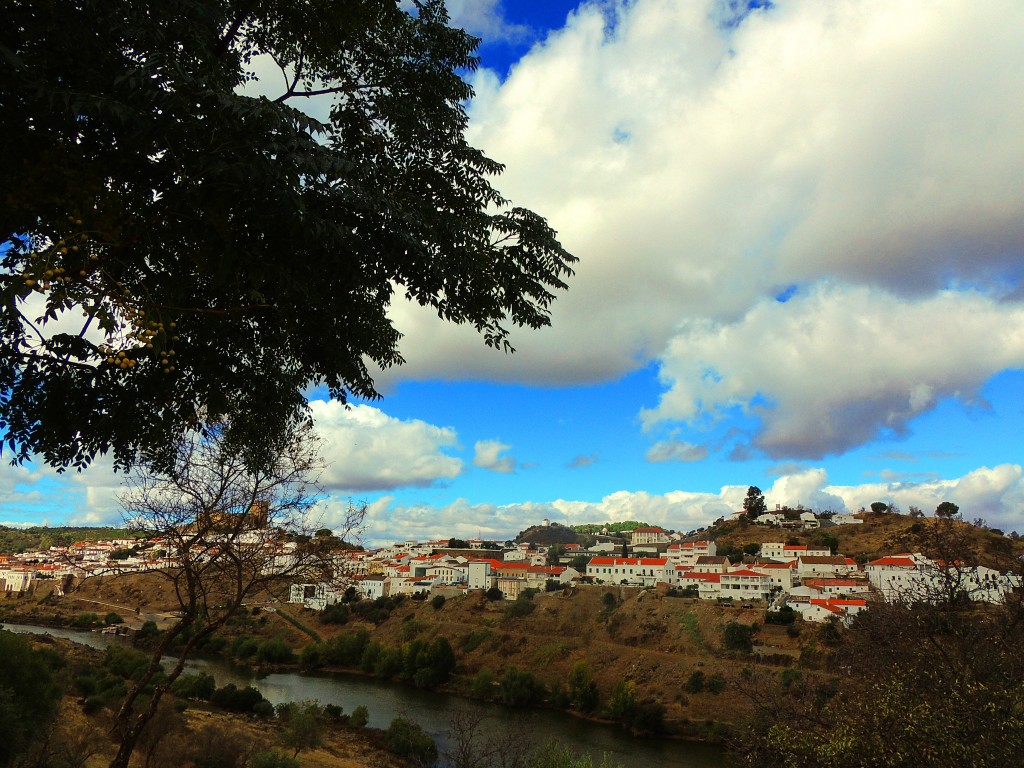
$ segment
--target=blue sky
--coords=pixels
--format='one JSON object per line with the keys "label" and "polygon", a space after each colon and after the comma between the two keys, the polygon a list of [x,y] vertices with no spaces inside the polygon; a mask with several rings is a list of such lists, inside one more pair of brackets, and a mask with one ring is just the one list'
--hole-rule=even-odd
{"label": "blue sky", "polygon": [[[385,398],[347,410],[314,401],[313,414],[327,441],[327,522],[351,497],[369,504],[365,543],[454,535],[505,538],[545,517],[569,523],[635,518],[687,531],[738,508],[748,485],[762,487],[769,503],[854,510],[880,499],[930,511],[947,498],[999,528],[1024,531],[1024,475],[1019,435],[1024,431],[1024,138],[1024,7],[1016,0],[920,4],[906,0],[783,0],[746,7],[722,0],[575,3],[465,0],[448,2],[454,21],[483,39],[469,138],[507,168],[495,184],[507,197],[545,216],[580,262],[568,291],[555,303],[550,330],[514,334],[515,356],[489,351],[470,330],[450,327],[401,299],[392,309],[408,364],[378,376]],[[115,522],[117,479],[101,465],[80,476],[56,477],[43,467],[5,468],[0,476],[0,522]]]}

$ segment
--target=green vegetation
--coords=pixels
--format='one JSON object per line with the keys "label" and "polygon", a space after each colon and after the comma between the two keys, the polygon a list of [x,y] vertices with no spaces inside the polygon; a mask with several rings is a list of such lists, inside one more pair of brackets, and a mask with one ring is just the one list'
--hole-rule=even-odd
{"label": "green vegetation", "polygon": [[589,665],[585,660],[580,660],[575,664],[568,677],[568,688],[569,706],[581,712],[591,712],[597,708],[599,701],[599,692]]}
{"label": "green vegetation", "polygon": [[602,530],[606,530],[612,533],[620,533],[624,531],[631,531],[637,528],[651,527],[649,523],[640,521],[627,520],[616,522],[584,524],[570,526],[570,529],[575,532],[590,535],[599,534]]}
{"label": "green vegetation", "polygon": [[536,679],[532,673],[520,670],[514,667],[509,667],[501,681],[499,687],[500,700],[509,706],[526,707],[539,703],[545,697],[546,689],[542,682]]}
{"label": "green vegetation", "polygon": [[55,716],[61,692],[53,674],[60,663],[59,658],[51,654],[32,649],[27,639],[0,629],[0,768],[12,766],[34,741],[46,734],[48,725]]}
{"label": "green vegetation", "polygon": [[52,546],[65,547],[80,541],[92,541],[135,538],[136,534],[121,528],[101,527],[43,527],[11,528],[0,525],[0,554],[16,554],[46,550]]}
{"label": "green vegetation", "polygon": [[636,684],[632,681],[620,681],[614,688],[607,707],[609,717],[623,725],[633,734],[639,736],[654,736],[664,731],[664,706],[654,701],[640,702],[636,694]]}
{"label": "green vegetation", "polygon": [[737,651],[750,654],[753,650],[753,638],[759,630],[758,624],[747,625],[734,621],[730,621],[723,628],[723,637],[722,644],[724,649],[728,651]]}
{"label": "green vegetation", "polygon": [[[401,364],[400,335],[387,312],[397,293],[481,334],[486,345],[509,352],[512,327],[547,327],[555,291],[565,288],[573,260],[543,218],[504,199],[490,183],[503,167],[466,142],[465,133],[476,37],[449,26],[443,2],[260,2],[48,2],[10,0],[4,4],[5,95],[0,110],[4,136],[0,188],[19,191],[1,207],[0,416],[6,444],[20,460],[37,455],[53,467],[83,467],[103,452],[121,469],[166,450],[180,435],[217,423],[230,423],[237,445],[272,444],[305,417],[307,385],[321,382],[337,400],[376,396],[371,370]],[[275,61],[296,76],[268,98],[243,89],[260,59]],[[32,319],[60,311],[83,320],[68,332],[40,334]],[[332,107],[316,120],[301,111],[314,87]],[[40,309],[23,315],[23,301],[38,294]],[[259,194],[239,194],[241,182]]]}
{"label": "green vegetation", "polygon": [[437,746],[433,739],[417,724],[403,717],[394,718],[384,736],[385,747],[394,754],[411,761],[418,766],[430,766],[436,763],[439,756]]}

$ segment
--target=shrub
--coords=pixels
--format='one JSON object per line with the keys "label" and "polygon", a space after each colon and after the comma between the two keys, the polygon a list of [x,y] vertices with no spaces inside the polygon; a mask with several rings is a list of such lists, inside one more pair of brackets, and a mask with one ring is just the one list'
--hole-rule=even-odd
{"label": "shrub", "polygon": [[521,707],[530,706],[542,700],[545,693],[545,686],[529,672],[521,671],[514,667],[508,667],[499,687],[500,698],[506,705]]}
{"label": "shrub", "polygon": [[796,611],[791,607],[787,605],[782,607],[779,611],[767,611],[765,618],[765,624],[788,625],[793,623],[797,617]]}
{"label": "shrub", "polygon": [[398,717],[392,721],[384,736],[385,747],[392,753],[421,765],[434,765],[438,759],[438,751],[437,746],[432,737],[417,724],[403,717]]}
{"label": "shrub", "polygon": [[704,690],[705,684],[705,672],[697,670],[691,674],[684,685],[684,690],[686,693],[695,694],[700,693]]}
{"label": "shrub", "polygon": [[366,726],[368,722],[368,711],[367,707],[363,705],[358,705],[352,712],[349,719],[349,724],[357,728],[362,728]]}
{"label": "shrub", "polygon": [[585,660],[580,660],[575,664],[568,677],[568,705],[581,712],[590,712],[597,708],[599,700],[599,693],[590,668]]}
{"label": "shrub", "polygon": [[120,615],[115,612],[110,612],[105,616],[103,621],[106,626],[114,625],[123,624],[124,620]]}
{"label": "shrub", "polygon": [[279,639],[271,639],[260,643],[256,655],[257,662],[272,664],[289,663],[294,660],[294,654],[292,649],[286,641]]}
{"label": "shrub", "polygon": [[438,594],[433,597],[431,601],[431,605],[435,610],[439,610],[445,605],[446,599],[444,595]]}
{"label": "shrub", "polygon": [[210,700],[216,689],[215,680],[211,675],[200,673],[198,674],[186,674],[179,677],[171,686],[171,692],[180,698],[191,699]]}
{"label": "shrub", "polygon": [[725,687],[725,679],[722,674],[716,672],[706,678],[705,687],[708,692],[716,695],[721,693]]}
{"label": "shrub", "polygon": [[321,623],[328,624],[345,624],[349,620],[350,612],[347,606],[340,603],[336,603],[327,606],[320,614],[319,619]]}
{"label": "shrub", "polygon": [[90,628],[103,624],[98,614],[90,612],[84,612],[77,615],[71,620],[70,625],[77,628]]}
{"label": "shrub", "polygon": [[497,587],[493,587],[488,589],[485,593],[486,598],[491,601],[495,601],[502,600],[504,596],[502,591]]}
{"label": "shrub", "polygon": [[521,598],[508,604],[505,608],[504,615],[508,618],[518,618],[527,616],[533,612],[536,607],[531,599],[523,599]]}
{"label": "shrub", "polygon": [[495,679],[493,673],[486,668],[481,668],[474,679],[471,688],[473,695],[482,698],[490,698],[494,693],[494,685]]}
{"label": "shrub", "polygon": [[266,703],[270,708],[270,714],[273,715],[273,706],[267,702],[259,691],[250,686],[240,689],[231,682],[225,686],[216,690],[210,698],[211,703],[226,710],[245,713],[250,712],[260,714],[256,707],[262,703]]}
{"label": "shrub", "polygon": [[746,653],[751,653],[753,649],[752,639],[758,630],[758,624],[747,625],[734,621],[729,621],[723,629],[723,646],[725,650],[739,651]]}

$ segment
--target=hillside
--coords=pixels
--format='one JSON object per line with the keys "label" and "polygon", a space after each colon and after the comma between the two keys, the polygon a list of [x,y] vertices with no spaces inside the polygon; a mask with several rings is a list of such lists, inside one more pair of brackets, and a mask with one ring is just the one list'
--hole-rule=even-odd
{"label": "hillside", "polygon": [[55,527],[37,526],[26,528],[15,528],[0,526],[0,554],[17,554],[48,549],[52,546],[68,546],[79,541],[91,541],[135,538],[135,535],[123,528],[103,527]]}
{"label": "hillside", "polygon": [[[717,542],[719,553],[742,553],[745,546],[774,541],[786,541],[790,543],[828,545],[836,552],[852,557],[863,563],[888,554],[911,551],[920,551],[929,556],[941,557],[943,553],[936,551],[936,520],[932,518],[913,518],[906,515],[868,512],[861,516],[865,521],[862,525],[830,526],[811,531],[791,531],[755,525],[743,520],[730,520],[713,527],[705,535]],[[1012,539],[998,532],[959,521],[952,521],[959,544],[981,564],[1007,571],[1024,553],[1024,539]]]}

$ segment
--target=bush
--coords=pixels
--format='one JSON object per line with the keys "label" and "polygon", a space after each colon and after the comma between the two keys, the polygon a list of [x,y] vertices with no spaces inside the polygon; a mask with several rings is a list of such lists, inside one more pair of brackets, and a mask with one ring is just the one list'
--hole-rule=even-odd
{"label": "bush", "polygon": [[779,611],[767,611],[765,618],[765,624],[786,625],[790,625],[796,620],[797,614],[792,607],[787,605],[782,607]]}
{"label": "bush", "polygon": [[504,596],[502,591],[497,587],[492,587],[485,592],[486,598],[491,601],[495,601],[502,600]]}
{"label": "bush", "polygon": [[721,693],[725,687],[725,677],[720,673],[717,672],[707,677],[705,684],[705,688],[708,692],[716,695]]}
{"label": "bush", "polygon": [[546,691],[544,685],[529,672],[521,671],[514,667],[509,667],[500,683],[499,690],[502,702],[511,706],[524,707],[534,705],[542,700]]}
{"label": "bush", "polygon": [[739,623],[735,621],[729,621],[723,629],[723,646],[725,650],[738,651],[745,653],[751,653],[753,649],[752,641],[759,628],[757,624],[747,625]]}
{"label": "bush", "polygon": [[186,674],[179,677],[171,686],[171,692],[180,698],[191,699],[210,700],[216,689],[215,680],[211,675],[200,673],[198,674]]}
{"label": "bush", "polygon": [[609,713],[613,719],[625,726],[633,734],[639,736],[653,736],[664,730],[664,707],[656,702],[639,702],[636,697],[635,684],[631,681],[620,681],[614,689],[609,705]]}
{"label": "bush", "polygon": [[273,715],[273,706],[267,702],[259,691],[250,686],[240,689],[231,682],[225,686],[216,690],[210,698],[211,703],[225,710],[246,713],[259,713],[256,708],[262,703],[266,703],[270,708],[270,714]]}
{"label": "bush", "polygon": [[493,696],[495,679],[493,673],[486,668],[481,668],[475,677],[473,681],[471,690],[473,695],[480,698],[489,698]]}
{"label": "bush", "polygon": [[92,628],[101,625],[102,622],[98,614],[90,612],[84,612],[75,616],[70,622],[70,626],[78,628]]}
{"label": "bush", "polygon": [[575,664],[568,677],[568,705],[581,712],[590,712],[597,708],[599,700],[599,693],[590,668],[585,660],[580,660]]}
{"label": "bush", "polygon": [[518,618],[528,616],[537,608],[531,599],[523,599],[521,598],[508,604],[505,608],[504,614],[506,618]]}
{"label": "bush", "polygon": [[294,660],[294,654],[292,649],[286,641],[279,639],[271,639],[260,643],[256,655],[256,659],[258,663],[276,664],[289,663]]}
{"label": "bush", "polygon": [[445,605],[446,599],[444,595],[437,594],[433,597],[431,601],[432,606],[435,610],[439,610]]}
{"label": "bush", "polygon": [[385,747],[392,753],[409,760],[419,765],[432,765],[436,763],[439,757],[437,746],[432,737],[417,724],[403,717],[398,717],[392,721],[384,736]]}
{"label": "bush", "polygon": [[354,727],[358,728],[362,728],[366,726],[368,722],[368,711],[367,707],[363,705],[358,705],[352,712],[349,719],[349,724]]}
{"label": "bush", "polygon": [[106,626],[124,624],[124,619],[120,615],[115,612],[110,612],[105,616],[103,621]]}
{"label": "bush", "polygon": [[350,612],[347,606],[340,603],[335,603],[327,606],[320,614],[319,619],[321,623],[328,624],[344,624],[348,622],[350,616]]}
{"label": "bush", "polygon": [[705,684],[705,672],[697,670],[691,674],[684,685],[684,690],[686,693],[695,694],[700,693],[704,690]]}

